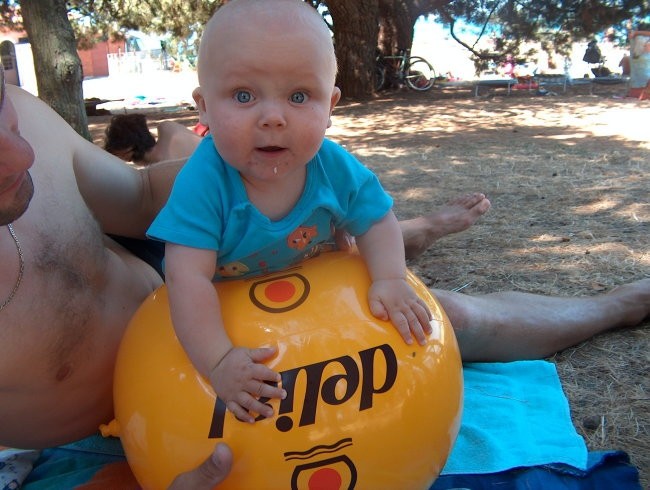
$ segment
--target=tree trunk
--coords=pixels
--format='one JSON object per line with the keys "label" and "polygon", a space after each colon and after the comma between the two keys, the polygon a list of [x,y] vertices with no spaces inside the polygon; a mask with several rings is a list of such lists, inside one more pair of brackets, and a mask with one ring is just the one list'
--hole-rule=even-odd
{"label": "tree trunk", "polygon": [[379,14],[380,30],[379,45],[385,54],[395,54],[401,49],[410,49],[413,41],[414,29],[415,23],[420,16],[430,14],[436,12],[450,2],[449,0],[379,0]]}
{"label": "tree trunk", "polygon": [[410,49],[412,44],[414,24],[418,16],[412,1],[406,2],[403,0],[379,0],[379,15],[380,31],[379,44],[382,51],[385,55],[391,55],[396,54],[403,49]]}
{"label": "tree trunk", "polygon": [[339,67],[337,83],[341,89],[343,97],[358,100],[370,98],[374,91],[374,77],[378,32],[378,0],[332,0],[327,3],[334,27],[335,37],[335,48]]}
{"label": "tree trunk", "polygon": [[21,0],[21,7],[24,25],[32,47],[39,97],[47,103],[60,115],[81,135],[91,141],[83,94],[83,76],[81,62],[77,52],[74,34],[68,18],[65,0]]}

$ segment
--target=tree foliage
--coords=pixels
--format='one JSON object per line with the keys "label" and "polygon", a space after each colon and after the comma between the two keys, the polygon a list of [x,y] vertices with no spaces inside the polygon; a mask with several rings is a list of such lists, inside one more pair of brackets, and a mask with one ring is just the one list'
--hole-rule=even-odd
{"label": "tree foliage", "polygon": [[[619,41],[625,43],[628,28],[637,28],[650,16],[650,4],[645,0],[547,0],[543,1],[531,0],[463,0],[459,1],[444,2],[435,12],[444,24],[449,27],[451,35],[471,52],[479,69],[483,66],[481,62],[501,59],[507,54],[517,55],[522,45],[526,42],[536,41],[541,43],[542,49],[566,54],[572,42],[589,39],[609,28],[618,33]],[[471,44],[459,36],[456,29],[459,23],[469,24],[480,27],[479,36],[475,38]],[[496,48],[492,51],[477,48],[478,39],[488,33],[494,37]]]}
{"label": "tree foliage", "polygon": [[65,0],[22,0],[22,13],[24,17],[24,27],[28,34],[31,44],[39,96],[67,121],[85,138],[91,139],[83,97],[82,84],[83,76],[80,59],[77,52],[74,34],[65,10]]}
{"label": "tree foliage", "polygon": [[83,77],[77,48],[89,48],[95,41],[123,37],[126,31],[133,29],[151,33],[170,34],[177,39],[186,39],[195,34],[200,35],[203,26],[215,10],[222,4],[223,0],[187,0],[180,2],[172,0],[71,0],[0,0],[1,27],[16,30],[26,29],[32,48],[39,96],[50,105],[83,136],[90,140],[82,88]]}
{"label": "tree foliage", "polygon": [[185,0],[181,2],[173,0],[73,0],[68,2],[70,14],[77,19],[75,26],[78,39],[82,40],[88,43],[98,38],[98,35],[117,34],[130,30],[138,30],[149,33],[168,34],[177,39],[185,39],[195,34],[200,34],[203,27],[212,14],[224,2],[220,0]]}

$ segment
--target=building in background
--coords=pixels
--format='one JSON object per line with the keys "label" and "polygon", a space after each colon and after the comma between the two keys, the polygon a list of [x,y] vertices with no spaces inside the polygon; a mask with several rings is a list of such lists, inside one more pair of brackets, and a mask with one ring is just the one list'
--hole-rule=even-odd
{"label": "building in background", "polygon": [[[82,64],[84,79],[103,77],[123,73],[144,73],[164,69],[171,70],[174,66],[174,60],[166,53],[164,41],[157,37],[153,37],[133,32],[128,35],[124,41],[109,40],[96,42],[91,49],[77,50]],[[23,31],[0,30],[0,54],[7,82],[21,87],[33,94],[38,95],[37,85],[31,46],[27,34]]]}

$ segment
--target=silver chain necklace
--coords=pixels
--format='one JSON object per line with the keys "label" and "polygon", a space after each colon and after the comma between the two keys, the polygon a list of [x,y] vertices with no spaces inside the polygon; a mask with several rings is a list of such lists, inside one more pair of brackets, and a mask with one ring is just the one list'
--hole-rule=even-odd
{"label": "silver chain necklace", "polygon": [[25,265],[24,258],[21,247],[13,228],[11,224],[8,224],[7,227],[12,238],[14,242],[18,253],[19,259],[19,270],[17,279],[15,284],[7,299],[0,305],[0,311],[2,311],[13,299],[20,286],[23,277],[24,269]]}

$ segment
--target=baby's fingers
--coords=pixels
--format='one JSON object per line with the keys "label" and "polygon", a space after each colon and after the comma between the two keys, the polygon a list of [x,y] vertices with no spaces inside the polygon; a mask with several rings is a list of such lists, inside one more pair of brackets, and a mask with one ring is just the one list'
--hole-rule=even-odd
{"label": "baby's fingers", "polygon": [[[246,387],[247,391],[254,399],[258,400],[267,401],[271,399],[282,399],[286,398],[287,394],[285,390],[281,388],[279,388],[275,382],[266,382],[259,379],[253,379],[248,382]],[[263,415],[269,417],[273,415],[273,411],[264,413],[259,411],[257,412]]]}
{"label": "baby's fingers", "polygon": [[[254,423],[255,420],[251,413],[242,405],[234,400],[232,400],[226,403],[227,409],[239,420],[243,422],[250,423]],[[254,400],[248,394],[251,401]],[[249,402],[249,404],[253,404]]]}
{"label": "baby's fingers", "polygon": [[431,316],[429,311],[424,303],[414,302],[408,308],[393,311],[390,317],[391,321],[406,343],[411,345],[413,336],[420,345],[426,345],[427,337],[432,331],[430,320]]}
{"label": "baby's fingers", "polygon": [[419,322],[425,334],[428,335],[432,333],[431,321],[433,317],[428,307],[424,301],[418,298],[417,305],[413,307]]}
{"label": "baby's fingers", "polygon": [[257,393],[241,392],[233,399],[226,404],[227,408],[234,414],[236,418],[242,421],[250,423],[254,423],[255,419],[253,414],[258,414],[265,418],[269,418],[273,416],[274,412],[271,406],[266,403],[270,398],[263,395],[271,387],[265,383],[257,382],[257,387],[256,392],[260,392],[259,396]]}
{"label": "baby's fingers", "polygon": [[412,334],[420,345],[425,345],[427,340],[426,333],[421,323],[416,319],[409,321],[409,327]]}
{"label": "baby's fingers", "polygon": [[277,352],[277,348],[273,347],[262,347],[249,350],[249,355],[252,360],[256,363],[262,363],[265,361],[270,359],[275,356]]}
{"label": "baby's fingers", "polygon": [[390,320],[393,325],[404,340],[406,344],[411,345],[413,342],[412,330],[410,326],[409,321],[407,317],[403,312],[398,311],[390,315]]}
{"label": "baby's fingers", "polygon": [[408,322],[410,331],[420,345],[426,345],[427,337],[432,331],[430,323],[431,314],[425,305],[419,301],[411,305],[411,311],[406,312],[405,316]]}
{"label": "baby's fingers", "polygon": [[[251,371],[251,377],[246,385],[246,390],[253,396],[257,398],[264,397],[269,399],[273,398],[282,399],[286,398],[286,391],[276,386],[281,380],[280,374],[274,371],[264,364],[255,363]],[[257,362],[267,359],[275,354],[275,349],[269,348],[251,349],[251,358]]]}
{"label": "baby's fingers", "polygon": [[390,319],[389,314],[386,308],[381,300],[377,299],[373,299],[371,298],[369,302],[370,312],[371,310],[372,315],[379,319],[386,321]]}

